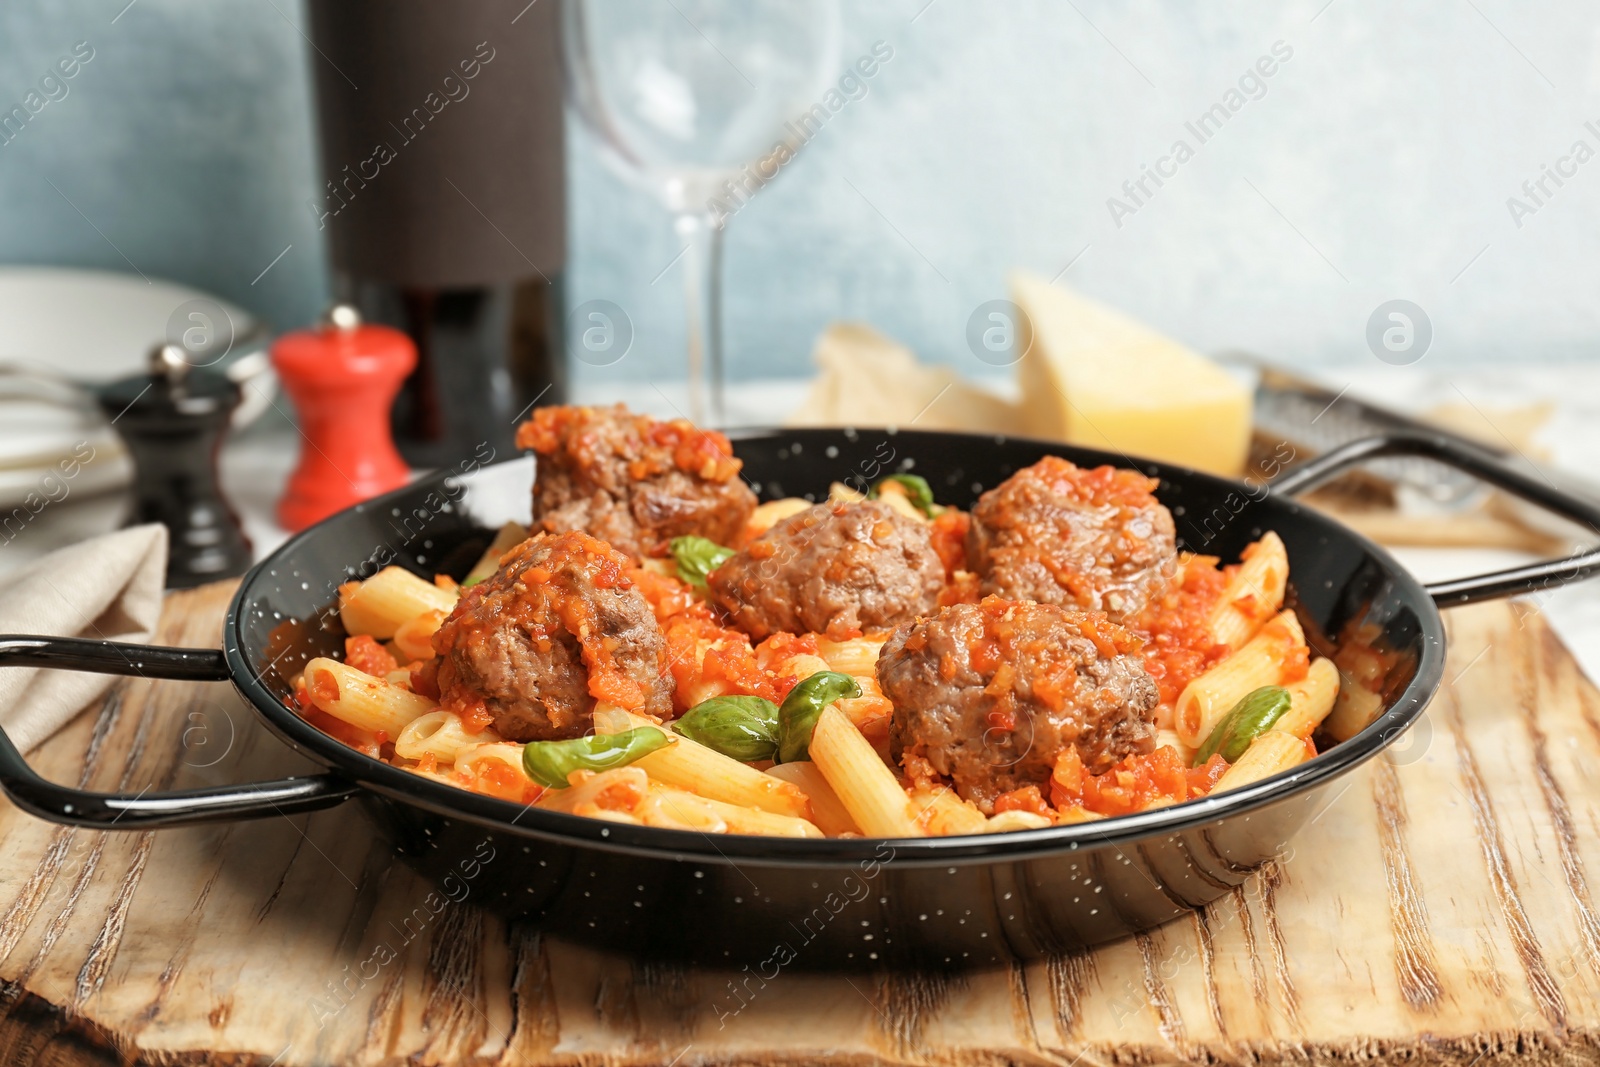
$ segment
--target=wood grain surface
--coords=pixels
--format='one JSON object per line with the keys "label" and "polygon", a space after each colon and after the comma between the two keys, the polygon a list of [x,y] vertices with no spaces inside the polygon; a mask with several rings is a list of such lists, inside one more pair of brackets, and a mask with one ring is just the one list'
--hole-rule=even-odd
{"label": "wood grain surface", "polygon": [[[785,972],[773,980],[630,963],[507,925],[418,881],[371,833],[354,805],[318,814],[196,829],[120,834],[56,828],[0,805],[0,1063],[503,1064],[1367,1062],[1461,1064],[1594,1062],[1600,1055],[1600,698],[1531,605],[1489,605],[1448,612],[1451,647],[1446,686],[1421,725],[1385,757],[1360,770],[1297,838],[1290,853],[1204,912],[1126,941],[1028,966],[966,975],[821,976]],[[162,790],[283,775],[304,768],[222,684],[127,681],[31,757],[48,776],[97,788]],[[172,596],[159,642],[214,646],[230,585]]]}

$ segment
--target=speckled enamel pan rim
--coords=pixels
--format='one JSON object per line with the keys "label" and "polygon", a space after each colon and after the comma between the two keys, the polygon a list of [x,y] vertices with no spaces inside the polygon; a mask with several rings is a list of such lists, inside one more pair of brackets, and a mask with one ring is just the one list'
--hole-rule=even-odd
{"label": "speckled enamel pan rim", "polygon": [[[296,535],[246,575],[231,604],[224,630],[224,652],[235,684],[276,734],[298,751],[384,798],[453,818],[526,836],[606,851],[699,863],[795,867],[844,867],[870,863],[918,866],[989,864],[1129,844],[1234,820],[1332,781],[1379,754],[1415,723],[1441,684],[1446,642],[1439,611],[1420,583],[1386,551],[1349,528],[1286,499],[1269,496],[1259,502],[1264,526],[1275,512],[1291,513],[1321,529],[1329,546],[1374,557],[1395,586],[1395,597],[1415,608],[1424,639],[1415,676],[1390,708],[1358,735],[1291,770],[1223,795],[1095,822],[997,834],[899,839],[799,839],[705,833],[618,824],[525,806],[468,792],[414,775],[357,752],[326,735],[279,702],[243,651],[244,620],[255,597],[265,592],[275,563],[302,544],[333,535],[343,512]],[[1022,439],[930,431],[899,431],[908,442],[957,439],[976,453],[994,442],[1028,443],[1081,464],[1129,466],[1127,458],[1100,451]],[[1219,498],[1239,490],[1239,483],[1171,465],[1136,464],[1172,484],[1200,485]],[[350,510],[388,509],[443,484],[450,471],[427,476]],[[848,433],[853,431],[750,430],[729,435],[736,441]]]}

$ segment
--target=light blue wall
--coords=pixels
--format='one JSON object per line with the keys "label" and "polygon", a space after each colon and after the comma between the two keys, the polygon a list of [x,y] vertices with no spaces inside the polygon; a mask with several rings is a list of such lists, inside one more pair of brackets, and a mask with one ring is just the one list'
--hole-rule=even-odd
{"label": "light blue wall", "polygon": [[[10,110],[76,41],[88,41],[95,56],[69,83],[69,96],[46,105],[13,141],[0,145],[0,262],[72,265],[130,271],[187,282],[233,300],[279,324],[298,324],[316,315],[327,285],[322,246],[303,204],[315,178],[305,44],[285,18],[302,19],[295,0],[138,0],[124,11],[125,0],[12,0],[0,6],[0,109]],[[251,282],[290,244],[290,252],[254,286]]]}
{"label": "light blue wall", "polygon": [[[1371,360],[1363,336],[1372,309],[1395,296],[1421,303],[1435,324],[1430,363],[1586,358],[1600,351],[1600,159],[1586,163],[1518,228],[1505,202],[1580,139],[1600,152],[1600,62],[1600,14],[1574,3],[1445,0],[1391,4],[1352,0],[1119,3],[1108,0],[846,0],[844,61],[883,39],[896,50],[861,100],[850,103],[729,226],[728,335],[735,373],[803,372],[815,332],[837,316],[870,320],[931,356],[979,368],[965,351],[964,325],[975,305],[1003,294],[1006,270],[1022,265],[1053,276],[1082,252],[1064,279],[1207,350],[1240,346],[1299,363]],[[48,176],[141,270],[203,285],[289,324],[314,316],[326,284],[320,248],[302,206],[313,179],[305,44],[288,21],[304,19],[293,0],[140,0],[111,25],[125,0],[12,0],[0,9],[0,102],[19,97],[75,39],[89,39],[98,52],[63,102],[50,104],[16,142],[0,147],[0,260],[124,266],[121,256],[43,180]],[[653,198],[607,171],[581,136],[573,145],[571,301],[610,298],[632,314],[639,340],[629,358],[605,374],[671,375],[680,364],[681,297],[676,269],[655,280],[680,249]],[[1278,40],[1294,55],[1138,212],[1115,225],[1106,201],[1187,133],[1183,125],[1217,101]],[[254,288],[250,280],[290,242],[292,252]]]}

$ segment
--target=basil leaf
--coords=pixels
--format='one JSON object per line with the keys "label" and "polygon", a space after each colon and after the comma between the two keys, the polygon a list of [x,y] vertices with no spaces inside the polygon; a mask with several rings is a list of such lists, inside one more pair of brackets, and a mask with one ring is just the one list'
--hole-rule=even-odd
{"label": "basil leaf", "polygon": [[1288,690],[1280,686],[1265,686],[1257,689],[1245,695],[1219,720],[1205,742],[1196,753],[1192,765],[1198,767],[1207,762],[1213,754],[1220,754],[1230,763],[1236,762],[1244,753],[1254,739],[1267,731],[1290,709],[1291,699]]}
{"label": "basil leaf", "polygon": [[876,483],[868,495],[868,499],[877,499],[885,482],[896,482],[906,489],[906,496],[913,505],[927,517],[934,518],[945,509],[935,502],[931,487],[924,477],[907,473],[899,473],[885,477]]}
{"label": "basil leaf", "polygon": [[541,785],[550,788],[565,788],[569,785],[568,776],[575,770],[603,771],[626,765],[667,745],[670,739],[661,729],[654,727],[639,727],[615,734],[597,735],[562,741],[529,742],[524,746],[523,765],[528,776]]}
{"label": "basil leaf", "polygon": [[815,673],[798,683],[788,694],[779,709],[778,760],[782,763],[801,761],[809,758],[809,744],[817,721],[824,709],[838,699],[859,697],[863,691],[853,677],[837,672],[825,671]]}
{"label": "basil leaf", "polygon": [[718,567],[734,554],[733,550],[717,544],[709,539],[697,536],[683,536],[670,539],[669,550],[676,562],[680,579],[699,588],[705,588],[707,575]]}
{"label": "basil leaf", "polygon": [[779,708],[773,702],[757,696],[726,695],[711,698],[692,707],[673,724],[677,732],[724,755],[746,762],[752,762],[775,759],[778,747]]}

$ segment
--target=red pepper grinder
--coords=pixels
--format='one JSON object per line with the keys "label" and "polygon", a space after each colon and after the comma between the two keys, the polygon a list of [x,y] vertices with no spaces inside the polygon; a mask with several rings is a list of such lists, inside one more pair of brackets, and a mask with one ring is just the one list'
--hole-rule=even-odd
{"label": "red pepper grinder", "polygon": [[417,363],[415,344],[401,331],[381,325],[363,323],[355,308],[343,304],[332,307],[319,328],[293,332],[280,337],[271,348],[271,360],[297,409],[303,441],[299,463],[278,506],[278,523],[292,531],[303,529],[347,507],[407,484],[410,472],[390,437],[390,410],[401,384]]}

